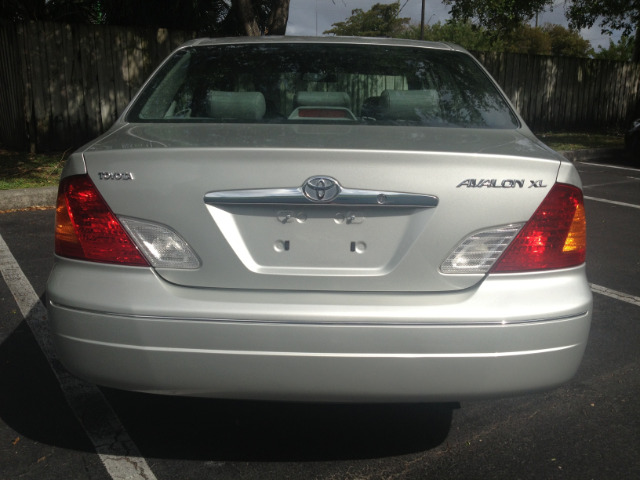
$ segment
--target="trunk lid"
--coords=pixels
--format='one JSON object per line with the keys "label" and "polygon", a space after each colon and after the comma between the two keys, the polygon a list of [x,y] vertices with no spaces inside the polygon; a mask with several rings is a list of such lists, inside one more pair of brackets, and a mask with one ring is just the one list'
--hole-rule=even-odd
{"label": "trunk lid", "polygon": [[[115,214],[161,223],[175,230],[191,245],[203,263],[197,270],[157,269],[158,274],[167,281],[184,286],[211,288],[334,291],[374,291],[439,292],[466,289],[481,281],[483,274],[445,275],[438,268],[454,248],[469,234],[490,227],[528,221],[555,181],[560,159],[542,145],[515,130],[493,131],[353,126],[306,125],[286,126],[188,125],[182,127],[159,125],[127,125],[97,141],[83,152],[87,171]],[[342,190],[331,202],[323,197],[334,195],[332,181]]]}

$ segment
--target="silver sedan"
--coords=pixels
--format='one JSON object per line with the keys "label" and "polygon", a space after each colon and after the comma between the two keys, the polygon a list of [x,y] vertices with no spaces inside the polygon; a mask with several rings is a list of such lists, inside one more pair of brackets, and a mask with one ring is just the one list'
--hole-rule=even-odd
{"label": "silver sedan", "polygon": [[194,40],[180,47],[158,68],[110,131],[71,155],[61,178],[56,219],[56,261],[46,289],[55,345],[64,364],[75,375],[101,385],[143,392],[225,398],[331,401],[405,402],[444,401],[513,394],[554,387],[574,376],[585,350],[592,312],[592,298],[585,274],[586,224],[580,178],[572,164],[537,140],[487,73],[469,53],[452,45],[383,39],[266,37]]}

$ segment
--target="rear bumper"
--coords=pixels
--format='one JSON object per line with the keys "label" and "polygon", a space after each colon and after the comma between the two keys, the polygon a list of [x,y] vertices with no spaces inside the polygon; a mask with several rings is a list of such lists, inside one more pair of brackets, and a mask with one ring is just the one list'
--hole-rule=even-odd
{"label": "rear bumper", "polygon": [[448,401],[513,394],[553,387],[570,379],[577,371],[586,345],[591,317],[591,294],[582,268],[509,280],[510,276],[489,278],[473,291],[435,295],[298,293],[210,291],[173,286],[157,278],[151,270],[101,267],[92,269],[79,262],[61,260],[57,262],[48,284],[48,306],[56,346],[62,363],[77,376],[105,386],[153,393],[230,398],[326,401]]}

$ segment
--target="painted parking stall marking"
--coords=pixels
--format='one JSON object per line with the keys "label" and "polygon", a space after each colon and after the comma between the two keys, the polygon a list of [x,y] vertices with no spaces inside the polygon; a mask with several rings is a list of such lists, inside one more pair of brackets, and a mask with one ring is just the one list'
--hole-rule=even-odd
{"label": "painted parking stall marking", "polygon": [[616,291],[605,287],[593,284],[590,284],[592,291],[595,293],[601,294],[633,305],[640,306],[640,297],[635,296],[628,294]]}
{"label": "painted parking stall marking", "polygon": [[[636,306],[640,306],[640,297],[620,292],[595,284],[590,284],[592,291],[595,293],[607,296],[611,298],[631,304]],[[610,204],[629,208],[640,209],[640,205],[584,195],[584,199],[587,200]],[[580,162],[580,166],[591,167],[606,168],[618,170],[622,170],[640,173],[640,169],[620,166],[586,162]],[[627,180],[599,184],[587,185],[584,186],[585,189],[596,187],[630,183],[636,181],[640,181],[640,178],[633,176],[626,176]]]}
{"label": "painted parking stall marking", "polygon": [[0,271],[15,300],[25,320],[46,357],[59,383],[69,405],[94,446],[109,475],[115,480],[156,480],[155,476],[124,428],[117,416],[101,392],[96,386],[82,381],[68,373],[60,363],[52,343],[46,308],[44,306],[13,256],[1,235],[0,237]]}
{"label": "painted parking stall marking", "polygon": [[640,169],[631,167],[627,167],[616,165],[610,165],[598,163],[586,162],[576,162],[578,163],[582,166],[591,167],[606,168],[636,172],[640,173]]}
{"label": "painted parking stall marking", "polygon": [[[640,205],[617,201],[585,195],[583,199],[598,202],[637,209],[640,209]],[[631,171],[640,174],[640,169],[629,167],[625,167],[614,165],[609,165],[597,163],[583,162],[579,162],[581,166],[588,167],[607,168],[609,169]],[[640,181],[640,177],[632,176],[626,176],[627,180],[588,185],[582,185],[584,190],[591,188],[615,185],[620,185]]]}
{"label": "painted parking stall marking", "polygon": [[586,196],[584,196],[584,199],[594,201],[611,204],[621,206],[633,208],[638,209],[640,209],[640,205],[630,204],[629,203],[621,202],[610,200],[594,197]]}

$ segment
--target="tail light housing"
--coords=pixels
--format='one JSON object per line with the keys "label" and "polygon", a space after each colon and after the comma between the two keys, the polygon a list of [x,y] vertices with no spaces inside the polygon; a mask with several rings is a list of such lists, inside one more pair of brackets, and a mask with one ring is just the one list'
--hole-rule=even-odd
{"label": "tail light housing", "polygon": [[586,221],[582,191],[577,186],[556,183],[531,218],[520,231],[491,269],[491,273],[507,273],[566,268],[580,265],[586,261]]}
{"label": "tail light housing", "polygon": [[111,211],[93,183],[87,175],[74,175],[62,180],[59,188],[56,212],[55,253],[60,256],[90,261],[136,266],[148,266],[149,264],[133,242],[116,217]]}
{"label": "tail light housing", "polygon": [[583,196],[581,190],[575,186],[564,184],[555,184],[528,222],[503,225],[476,232],[466,238],[460,243],[440,266],[441,272],[445,274],[462,274],[511,273],[553,269],[569,268],[584,263],[586,254],[586,225]]}

